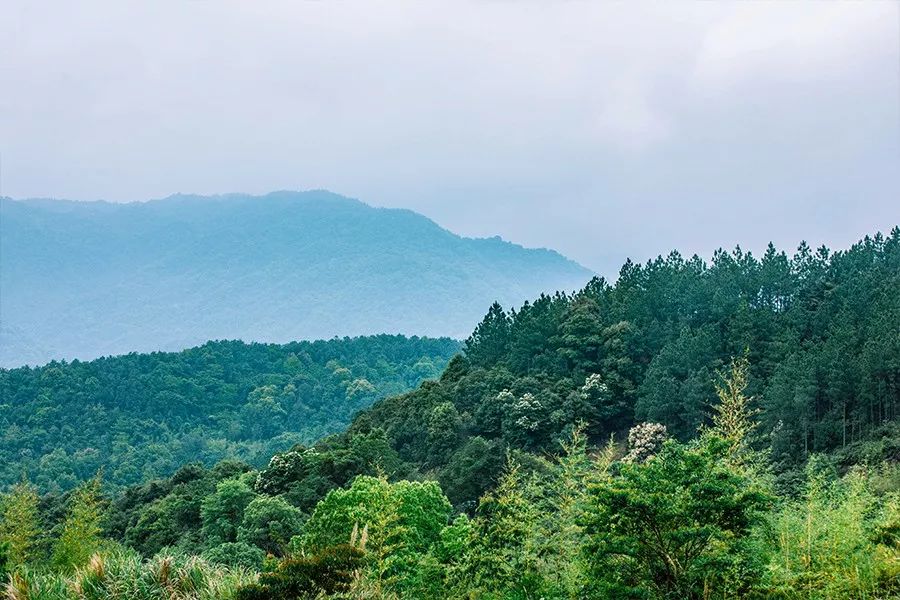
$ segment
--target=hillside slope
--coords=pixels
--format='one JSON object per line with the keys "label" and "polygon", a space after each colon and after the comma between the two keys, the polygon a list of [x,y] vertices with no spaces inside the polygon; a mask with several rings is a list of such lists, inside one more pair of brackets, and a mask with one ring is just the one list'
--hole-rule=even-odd
{"label": "hillside slope", "polygon": [[[427,381],[408,394],[385,398],[357,416],[345,434],[319,443],[320,453],[289,452],[259,479],[267,493],[285,493],[305,509],[311,486],[321,490],[321,464],[330,464],[324,456],[354,447],[356,436],[383,435],[389,452],[371,459],[372,464],[395,464],[398,476],[437,478],[455,506],[469,508],[495,481],[508,448],[542,454],[555,451],[576,424],[582,423],[592,443],[603,444],[612,435],[623,441],[631,427],[642,422],[661,423],[673,436],[686,441],[696,436],[699,427],[710,426],[718,374],[733,358],[746,356],[750,366],[748,389],[758,426],[755,443],[767,449],[780,484],[791,488],[801,465],[815,453],[833,453],[844,463],[900,459],[900,335],[900,227],[885,236],[878,234],[836,253],[802,244],[792,258],[771,246],[760,259],[739,250],[716,253],[711,263],[673,253],[641,265],[626,262],[614,286],[596,278],[578,293],[544,296],[511,313],[494,304],[438,381]],[[333,485],[343,485],[359,472],[348,470],[332,476]]]}
{"label": "hillside slope", "polygon": [[527,249],[498,239],[462,239],[413,211],[375,208],[328,192],[280,192],[261,197],[234,195],[213,197],[179,196],[143,203],[119,204],[49,200],[0,200],[0,365],[38,364],[54,358],[89,358],[135,351],[178,350],[213,339],[277,342],[384,333],[464,338],[487,305],[496,300],[513,306],[544,291],[581,288],[592,273],[553,251]]}
{"label": "hillside slope", "polygon": [[[722,598],[898,598],[900,421],[900,227],[835,253],[802,245],[792,258],[771,248],[759,259],[741,251],[716,253],[711,263],[674,253],[642,265],[626,264],[614,286],[596,278],[578,293],[543,296],[513,312],[494,304],[438,380],[424,381],[416,390],[382,399],[359,413],[345,432],[274,455],[262,471],[237,461],[224,461],[211,468],[188,462],[169,478],[146,481],[104,499],[96,477],[72,493],[37,496],[26,481],[0,499],[1,516],[33,513],[32,522],[7,528],[5,539],[18,542],[22,531],[40,531],[56,545],[27,558],[27,567],[56,564],[68,532],[90,511],[103,535],[143,555],[82,552],[70,561],[83,581],[111,586],[137,579],[172,590],[171,566],[191,564],[191,581],[228,581],[240,600],[280,600],[297,595],[336,598],[707,598],[711,589]],[[40,383],[57,381],[60,398],[69,390],[52,367],[16,370]],[[282,418],[255,401],[251,428],[266,427]],[[56,567],[57,587],[78,590],[69,572]],[[688,567],[670,570],[672,555]],[[206,370],[190,369],[200,385]],[[103,540],[87,541],[103,553]],[[154,356],[132,355],[138,363]]]}
{"label": "hillside slope", "polygon": [[454,340],[381,335],[369,337],[293,343],[284,345],[213,342],[177,353],[134,354],[85,362],[53,362],[38,368],[0,369],[0,488],[16,481],[25,473],[44,490],[64,490],[104,469],[106,481],[120,486],[169,474],[185,462],[199,461],[210,464],[223,459],[241,459],[255,465],[298,442],[308,443],[346,427],[354,413],[382,397],[407,391],[426,379],[438,376],[460,345]]}

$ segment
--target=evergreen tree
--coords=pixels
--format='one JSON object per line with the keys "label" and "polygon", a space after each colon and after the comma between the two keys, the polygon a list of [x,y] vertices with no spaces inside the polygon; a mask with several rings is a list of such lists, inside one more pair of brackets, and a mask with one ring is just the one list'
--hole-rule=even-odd
{"label": "evergreen tree", "polygon": [[473,333],[465,342],[464,351],[467,357],[474,363],[485,366],[490,366],[502,358],[507,348],[510,337],[510,318],[499,303],[494,302],[482,322],[477,325]]}

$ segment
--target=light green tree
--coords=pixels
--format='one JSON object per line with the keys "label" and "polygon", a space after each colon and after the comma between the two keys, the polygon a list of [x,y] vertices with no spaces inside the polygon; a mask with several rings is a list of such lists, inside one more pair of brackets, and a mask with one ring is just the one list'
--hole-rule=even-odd
{"label": "light green tree", "polygon": [[40,532],[38,506],[39,499],[35,487],[24,478],[20,483],[16,484],[0,500],[0,543],[6,543],[8,550],[8,559],[12,566],[24,564],[32,559],[36,541]]}
{"label": "light green tree", "polygon": [[900,598],[900,495],[895,491],[880,497],[874,491],[873,471],[857,466],[841,479],[832,479],[821,457],[815,455],[807,467],[807,480],[803,495],[796,500],[784,503],[770,518],[769,526],[760,530],[769,553],[767,576],[768,590],[779,592],[779,597],[788,599],[821,600],[836,598]]}
{"label": "light green tree", "polygon": [[202,532],[208,547],[237,541],[238,529],[244,518],[244,511],[256,495],[247,483],[241,478],[233,478],[218,483],[215,492],[203,499],[201,506]]}
{"label": "light green tree", "polygon": [[609,477],[609,468],[615,457],[616,449],[613,439],[594,456],[588,454],[584,425],[579,425],[572,432],[569,438],[562,443],[562,452],[554,464],[549,479],[543,486],[544,490],[540,507],[540,516],[531,535],[534,539],[531,544],[542,558],[540,562],[540,577],[545,597],[578,599],[586,584],[588,576],[588,567],[583,550],[586,541],[585,524],[589,511],[589,490]]}
{"label": "light green tree", "polygon": [[472,527],[472,540],[466,558],[468,563],[467,568],[457,572],[465,578],[455,583],[456,587],[464,589],[474,583],[480,594],[488,596],[507,593],[515,593],[522,597],[530,597],[539,592],[535,585],[538,564],[533,532],[540,517],[537,500],[540,491],[534,479],[524,474],[520,464],[514,459],[508,458],[507,465],[496,487],[481,498]]}
{"label": "light green tree", "polygon": [[316,507],[312,515],[305,525],[303,535],[296,541],[305,552],[317,552],[329,547],[345,544],[355,538],[365,550],[368,567],[366,575],[370,585],[369,589],[379,594],[388,589],[403,589],[412,574],[419,557],[438,539],[452,512],[452,507],[435,481],[417,482],[404,481],[389,483],[385,477],[358,476],[348,488],[331,491]]}
{"label": "light green tree", "polygon": [[761,564],[748,542],[750,529],[761,521],[761,513],[770,499],[725,462],[730,445],[724,440],[710,434],[697,443],[685,445],[669,440],[657,455],[643,462],[622,463],[616,476],[592,487],[587,549],[591,571],[591,590],[597,597],[707,599],[709,590],[716,590],[719,597],[736,597],[755,584],[760,576]]}
{"label": "light green tree", "polygon": [[288,503],[283,498],[261,495],[252,500],[245,508],[242,521],[237,534],[238,541],[255,546],[273,555],[282,555],[292,537],[299,533],[302,522],[302,512]]}
{"label": "light green tree", "polygon": [[65,571],[71,571],[86,564],[94,553],[98,551],[101,545],[101,483],[99,474],[75,490],[69,501],[69,509],[60,534],[54,546],[52,560],[53,564],[58,568]]}

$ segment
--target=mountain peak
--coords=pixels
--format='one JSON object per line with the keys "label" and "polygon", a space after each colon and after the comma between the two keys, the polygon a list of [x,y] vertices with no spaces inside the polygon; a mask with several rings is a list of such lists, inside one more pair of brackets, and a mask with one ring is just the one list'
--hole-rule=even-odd
{"label": "mountain peak", "polygon": [[1,365],[43,362],[52,358],[89,358],[132,351],[177,350],[214,338],[272,342],[389,332],[464,338],[494,300],[511,307],[543,292],[581,287],[593,273],[549,249],[527,249],[496,237],[479,239],[460,237],[419,214],[405,209],[379,208],[324,190],[279,191],[260,196],[229,194],[214,196],[179,194],[145,202],[123,203],[34,200],[4,202],[0,247],[0,283],[4,291],[0,314],[3,323]]}

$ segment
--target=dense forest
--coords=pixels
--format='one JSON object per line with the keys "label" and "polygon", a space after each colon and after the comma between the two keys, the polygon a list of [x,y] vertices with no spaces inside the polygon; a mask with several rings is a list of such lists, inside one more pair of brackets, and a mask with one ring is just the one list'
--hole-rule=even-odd
{"label": "dense forest", "polygon": [[70,492],[39,495],[32,483],[24,479],[3,496],[0,536],[10,574],[9,597],[71,598],[423,598],[560,599],[861,598],[885,600],[900,597],[900,227],[836,253],[802,244],[792,257],[771,247],[759,258],[741,250],[717,252],[710,262],[673,253],[642,265],[625,263],[614,285],[596,278],[578,293],[549,295],[508,311],[495,303],[441,375],[406,393],[383,398],[358,414],[346,431],[275,454],[262,470],[239,461],[185,465],[172,475],[108,494],[101,474]]}
{"label": "dense forest", "polygon": [[263,465],[273,453],[343,430],[356,412],[380,398],[410,390],[424,380],[437,377],[460,346],[455,340],[382,335],[280,345],[219,341],[177,353],[132,354],[83,362],[53,362],[41,367],[0,370],[0,488],[18,481],[25,473],[42,491],[63,491],[91,478],[102,467],[106,485],[121,486],[170,475],[186,462],[199,462],[210,465],[225,459],[239,459],[253,465]]}
{"label": "dense forest", "polygon": [[546,289],[575,290],[593,273],[550,249],[527,249],[499,238],[477,239],[460,237],[414,211],[380,208],[324,191],[296,192],[282,191],[259,196],[236,194],[209,197],[181,195],[146,202],[122,203],[0,199],[0,367],[42,364],[52,359],[88,359],[127,352],[178,351],[216,338],[281,343],[297,340],[390,333],[463,339],[492,300],[518,304]]}

